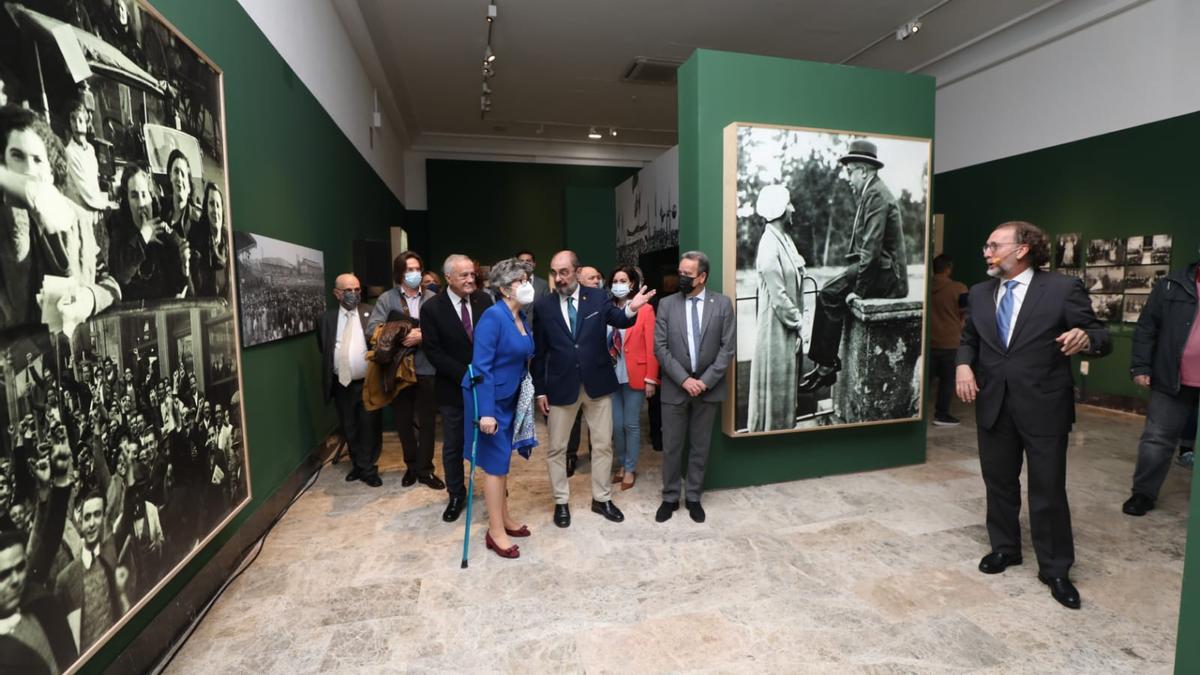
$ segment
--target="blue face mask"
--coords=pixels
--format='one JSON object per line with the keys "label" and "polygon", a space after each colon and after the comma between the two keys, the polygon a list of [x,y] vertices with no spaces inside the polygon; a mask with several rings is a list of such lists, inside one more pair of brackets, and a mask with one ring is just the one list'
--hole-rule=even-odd
{"label": "blue face mask", "polygon": [[419,271],[409,271],[404,274],[404,284],[413,289],[418,288],[423,274]]}
{"label": "blue face mask", "polygon": [[624,299],[630,293],[630,284],[618,282],[612,285],[611,289],[613,296],[619,299]]}
{"label": "blue face mask", "polygon": [[437,294],[440,289],[439,285],[436,283],[430,283],[426,285],[426,290],[432,293]]}

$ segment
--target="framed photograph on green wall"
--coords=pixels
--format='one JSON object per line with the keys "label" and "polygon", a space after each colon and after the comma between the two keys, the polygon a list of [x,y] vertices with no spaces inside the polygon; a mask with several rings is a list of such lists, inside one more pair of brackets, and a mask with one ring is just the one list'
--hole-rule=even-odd
{"label": "framed photograph on green wall", "polygon": [[222,71],[147,3],[139,0],[28,0],[5,3],[0,23],[0,238],[0,384],[0,578],[17,581],[0,584],[0,617],[15,617],[25,629],[7,634],[21,649],[2,649],[0,672],[74,672],[248,504],[250,495],[235,296],[231,278],[231,236]]}
{"label": "framed photograph on green wall", "polygon": [[734,290],[738,328],[737,350],[730,380],[733,390],[724,417],[724,432],[735,436],[803,431],[917,420],[921,418],[931,155],[931,139],[737,122],[725,128],[724,238],[725,288]]}

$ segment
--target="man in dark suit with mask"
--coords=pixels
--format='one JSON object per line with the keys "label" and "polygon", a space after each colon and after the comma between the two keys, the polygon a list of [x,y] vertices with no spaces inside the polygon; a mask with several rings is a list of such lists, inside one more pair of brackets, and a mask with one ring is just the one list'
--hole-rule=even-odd
{"label": "man in dark suit with mask", "polygon": [[341,274],[336,279],[333,294],[340,306],[325,311],[317,338],[322,357],[322,390],[326,399],[334,401],[343,432],[350,449],[352,468],[346,477],[347,481],[360,480],[373,488],[382,485],[377,465],[382,443],[380,412],[366,410],[363,401],[363,385],[367,370],[365,357],[367,350],[367,323],[373,308],[369,305],[361,304],[361,288],[359,280],[352,274]]}
{"label": "man in dark suit with mask", "polygon": [[448,501],[442,519],[448,523],[457,520],[464,507],[467,494],[463,467],[464,435],[464,403],[461,383],[473,356],[474,328],[483,311],[493,304],[490,295],[478,289],[473,260],[464,255],[454,254],[445,259],[443,270],[447,285],[445,292],[436,295],[426,303],[422,311],[423,344],[426,354],[436,371],[436,396],[443,427],[443,462]]}
{"label": "man in dark suit with mask", "polygon": [[956,393],[965,402],[975,402],[981,468],[987,495],[987,527],[992,551],[980,561],[979,570],[993,575],[1022,562],[1019,517],[1021,501],[1020,477],[1024,457],[1028,462],[1028,497],[1032,539],[1039,567],[1038,576],[1058,602],[1071,609],[1080,608],[1080,595],[1067,576],[1074,561],[1073,535],[1066,491],[1066,458],[1069,434],[1075,418],[1071,356],[1077,353],[1099,358],[1112,350],[1109,333],[1096,317],[1080,279],[1038,270],[1049,258],[1049,245],[1042,231],[1028,222],[1014,221],[1002,224],[991,233],[983,250],[991,280],[973,286],[968,293],[968,315],[957,356]]}

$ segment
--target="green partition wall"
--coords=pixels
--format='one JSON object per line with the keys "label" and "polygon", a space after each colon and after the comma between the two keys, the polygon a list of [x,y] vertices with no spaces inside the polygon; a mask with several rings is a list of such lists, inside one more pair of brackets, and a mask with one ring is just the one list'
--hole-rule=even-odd
{"label": "green partition wall", "polygon": [[[1170,233],[1173,238],[1173,268],[1200,258],[1200,229],[1192,201],[1200,174],[1187,149],[1200,146],[1200,112],[1186,115],[937,175],[935,179],[935,211],[945,215],[944,250],[956,258],[956,276],[968,284],[984,279],[980,247],[996,224],[1016,218],[1031,221],[1052,234],[1079,232],[1087,239]],[[1200,673],[1200,593],[1200,484],[1194,476],[1176,669],[1180,673]],[[1132,331],[1129,325],[1112,326],[1114,349],[1110,356],[1090,362],[1087,378],[1076,376],[1089,394],[1105,394],[1119,398],[1137,398],[1146,396],[1131,383],[1128,373]]]}
{"label": "green partition wall", "polygon": [[[859,131],[866,133],[933,137],[935,81],[930,77],[784,59],[698,49],[679,70],[680,250],[697,249],[707,252],[711,260],[710,286],[730,295],[733,289],[720,289],[723,265],[734,263],[722,259],[722,227],[723,129],[732,122],[752,122]],[[885,425],[733,439],[715,429],[706,481],[708,487],[734,487],[923,462],[927,426],[921,421]]]}
{"label": "green partition wall", "polygon": [[[351,268],[351,243],[355,238],[388,240],[388,226],[403,222],[403,205],[387,188],[235,0],[154,0],[154,6],[224,70],[230,194],[229,205],[234,229],[259,233],[324,251],[327,277]],[[248,349],[242,355],[247,441],[254,498],[249,507],[190,563],[83,668],[82,673],[100,672],[142,631],[258,507],[281,485],[334,426],[335,415],[319,393],[319,357],[311,334]]]}

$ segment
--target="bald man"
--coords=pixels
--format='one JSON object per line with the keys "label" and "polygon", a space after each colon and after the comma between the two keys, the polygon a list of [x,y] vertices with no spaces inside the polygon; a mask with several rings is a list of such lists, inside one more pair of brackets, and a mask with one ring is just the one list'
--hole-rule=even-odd
{"label": "bald man", "polygon": [[359,280],[352,273],[338,275],[332,292],[339,306],[325,311],[320,329],[317,333],[318,347],[322,355],[322,385],[325,398],[334,402],[344,435],[349,446],[353,466],[346,477],[347,481],[360,480],[373,488],[382,485],[377,466],[382,441],[380,415],[379,411],[367,411],[363,403],[363,385],[367,370],[366,355],[367,350],[366,327],[373,308],[369,305],[361,303],[362,291]]}
{"label": "bald man", "polygon": [[582,285],[590,288],[603,289],[603,276],[597,268],[590,266],[580,266],[578,272],[578,282]]}

